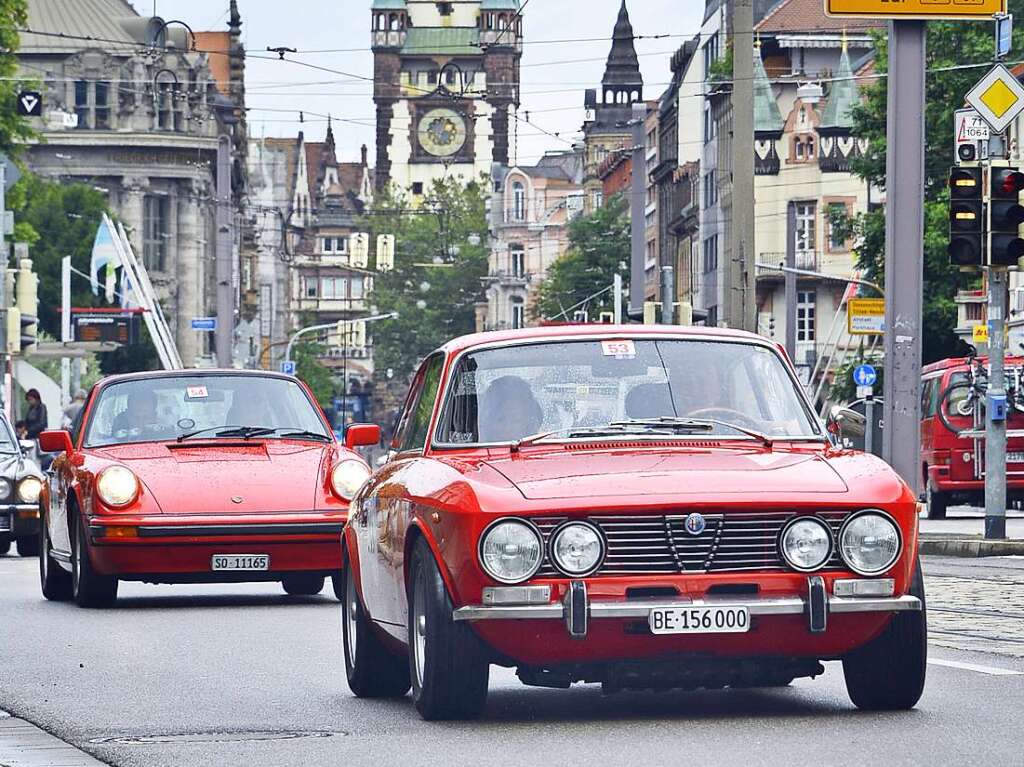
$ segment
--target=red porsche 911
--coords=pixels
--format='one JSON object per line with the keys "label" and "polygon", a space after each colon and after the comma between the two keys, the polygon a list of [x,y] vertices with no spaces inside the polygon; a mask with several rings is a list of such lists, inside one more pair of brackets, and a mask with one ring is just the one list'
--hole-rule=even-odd
{"label": "red porsche 911", "polygon": [[278,581],[290,595],[311,595],[321,592],[327,576],[334,578],[336,594],[341,563],[337,542],[348,514],[349,502],[369,475],[367,463],[351,448],[379,441],[379,426],[349,426],[345,446],[340,445],[306,385],[289,376],[252,371],[185,370],[108,377],[94,387],[71,430],[42,432],[41,449],[58,453],[40,496],[40,573],[43,595],[50,600],[74,599],[81,606],[108,606],[116,600],[119,580],[171,583]]}

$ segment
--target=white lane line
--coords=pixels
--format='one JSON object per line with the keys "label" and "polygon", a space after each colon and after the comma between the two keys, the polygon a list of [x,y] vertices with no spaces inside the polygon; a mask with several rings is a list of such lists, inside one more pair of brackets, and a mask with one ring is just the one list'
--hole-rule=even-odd
{"label": "white lane line", "polygon": [[999,676],[1022,675],[1024,671],[974,664],[935,658],[928,658],[928,664],[941,666],[977,672],[990,675]]}

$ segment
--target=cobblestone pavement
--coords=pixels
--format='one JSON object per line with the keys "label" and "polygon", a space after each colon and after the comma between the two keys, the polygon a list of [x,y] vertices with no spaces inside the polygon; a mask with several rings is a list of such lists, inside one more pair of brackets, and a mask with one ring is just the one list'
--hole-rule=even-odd
{"label": "cobblestone pavement", "polygon": [[1000,557],[969,559],[938,557],[923,557],[927,601],[930,645],[934,646],[1024,658],[1024,557]]}

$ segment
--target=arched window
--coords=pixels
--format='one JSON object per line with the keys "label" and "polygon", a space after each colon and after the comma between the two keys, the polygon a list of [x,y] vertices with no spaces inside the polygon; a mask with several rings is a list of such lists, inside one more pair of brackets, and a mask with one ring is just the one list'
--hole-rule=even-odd
{"label": "arched window", "polygon": [[525,188],[523,184],[517,181],[513,183],[513,220],[518,221],[524,221],[526,216],[526,207]]}

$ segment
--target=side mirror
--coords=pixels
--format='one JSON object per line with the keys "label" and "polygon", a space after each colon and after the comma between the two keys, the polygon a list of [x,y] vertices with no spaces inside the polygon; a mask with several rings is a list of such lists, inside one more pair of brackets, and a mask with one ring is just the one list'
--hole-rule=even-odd
{"label": "side mirror", "polygon": [[352,424],[347,427],[345,438],[345,446],[351,449],[360,446],[371,446],[379,444],[381,437],[381,430],[379,426],[375,424]]}
{"label": "side mirror", "polygon": [[50,430],[41,432],[38,439],[41,451],[49,453],[55,453],[64,452],[70,455],[73,450],[70,432],[64,430]]}

